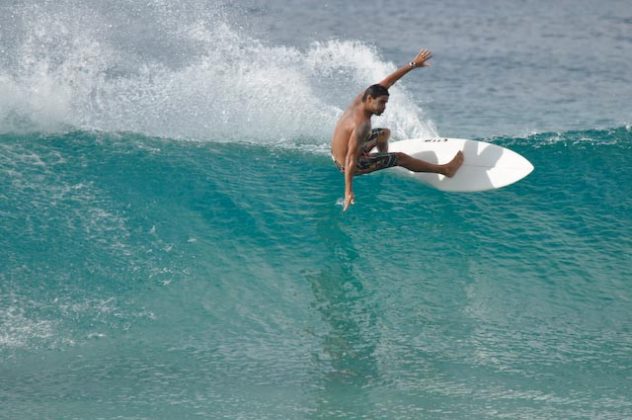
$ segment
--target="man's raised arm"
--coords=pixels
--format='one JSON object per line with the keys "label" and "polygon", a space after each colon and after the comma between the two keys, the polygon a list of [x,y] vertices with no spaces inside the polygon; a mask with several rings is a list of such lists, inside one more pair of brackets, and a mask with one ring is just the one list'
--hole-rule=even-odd
{"label": "man's raised arm", "polygon": [[432,55],[430,51],[423,48],[414,59],[407,65],[403,66],[394,72],[379,83],[381,85],[388,89],[406,74],[413,69],[419,67],[426,67],[431,64],[426,62],[431,58]]}

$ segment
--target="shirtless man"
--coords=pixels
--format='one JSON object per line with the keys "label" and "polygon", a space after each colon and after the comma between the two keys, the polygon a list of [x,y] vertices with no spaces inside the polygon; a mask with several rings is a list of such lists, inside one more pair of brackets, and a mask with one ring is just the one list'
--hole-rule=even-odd
{"label": "shirtless man", "polygon": [[[395,166],[401,166],[415,172],[425,172],[438,173],[450,177],[454,175],[463,162],[463,153],[459,151],[452,161],[442,165],[434,164],[417,159],[403,153],[388,153],[388,140],[390,136],[390,130],[385,128],[371,129],[371,116],[376,115],[381,115],[384,111],[389,98],[388,89],[407,73],[416,68],[429,66],[428,60],[432,57],[430,51],[422,49],[416,57],[408,64],[398,69],[378,84],[371,86],[356,97],[337,122],[332,140],[332,157],[339,170],[344,173],[345,185],[345,196],[343,208],[345,212],[355,199],[351,184],[355,175],[360,175]],[[369,153],[376,145],[379,153]]]}

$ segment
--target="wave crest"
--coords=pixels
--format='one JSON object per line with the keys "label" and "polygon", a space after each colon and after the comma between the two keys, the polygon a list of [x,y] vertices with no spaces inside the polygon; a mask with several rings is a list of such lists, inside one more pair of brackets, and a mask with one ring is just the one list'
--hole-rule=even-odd
{"label": "wave crest", "polygon": [[[5,60],[0,69],[0,132],[65,131],[70,129],[137,132],[152,136],[234,142],[241,141],[260,143],[323,143],[328,140],[337,116],[361,89],[377,81],[396,68],[393,64],[382,60],[375,49],[360,42],[334,40],[313,43],[305,50],[284,46],[271,46],[238,30],[219,12],[174,24],[182,16],[164,10],[154,28],[141,23],[127,30],[138,37],[133,46],[112,32],[122,26],[102,11],[83,8],[73,11],[71,3],[52,11],[44,6],[24,7],[17,12],[22,18],[12,25],[22,36],[16,36],[8,49],[11,60]],[[397,138],[437,135],[433,125],[421,118],[422,110],[400,84],[392,89],[392,100],[385,116],[377,119],[375,125],[389,125]],[[139,34],[145,31],[157,32],[157,39],[153,43]],[[149,6],[155,14],[159,5]]]}

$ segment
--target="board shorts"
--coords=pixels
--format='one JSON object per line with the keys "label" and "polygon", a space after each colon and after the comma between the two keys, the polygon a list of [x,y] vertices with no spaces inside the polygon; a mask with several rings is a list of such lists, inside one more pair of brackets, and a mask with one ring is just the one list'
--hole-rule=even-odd
{"label": "board shorts", "polygon": [[[396,166],[399,164],[398,158],[395,153],[369,153],[376,146],[378,137],[384,129],[376,128],[372,130],[368,139],[361,147],[361,151],[356,163],[356,170],[364,172],[371,172]],[[344,174],[344,166],[337,162],[332,154],[332,158],[337,168]]]}

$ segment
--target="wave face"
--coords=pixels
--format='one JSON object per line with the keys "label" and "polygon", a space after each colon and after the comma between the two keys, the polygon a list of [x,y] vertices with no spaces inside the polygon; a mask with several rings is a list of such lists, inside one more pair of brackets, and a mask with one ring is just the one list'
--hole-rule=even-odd
{"label": "wave face", "polygon": [[450,417],[494,417],[500,411],[511,417],[625,417],[631,412],[628,394],[631,314],[632,196],[631,171],[632,131],[625,128],[542,134],[525,138],[501,137],[487,140],[512,148],[533,162],[537,170],[516,185],[490,193],[446,194],[384,172],[356,180],[357,205],[346,215],[336,203],[342,193],[342,179],[325,154],[281,146],[211,142],[191,142],[132,134],[77,131],[60,134],[5,134],[0,137],[0,349],[3,364],[0,385],[4,413],[9,417],[76,416],[130,417],[213,416],[277,418],[352,416],[413,418],[433,414]]}

